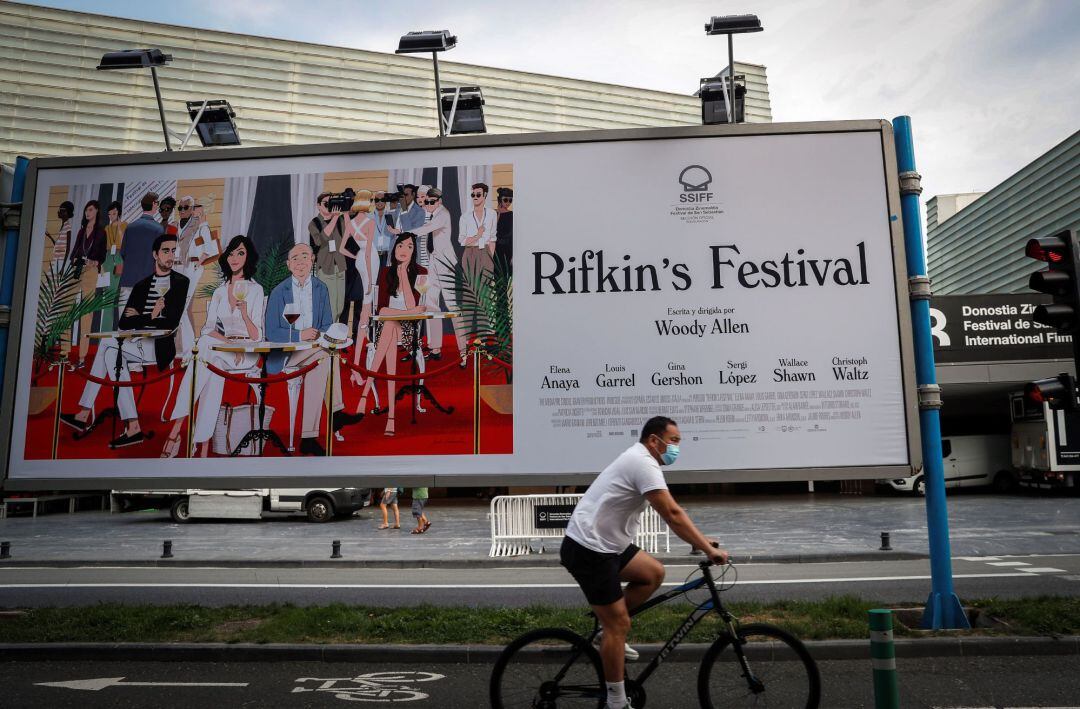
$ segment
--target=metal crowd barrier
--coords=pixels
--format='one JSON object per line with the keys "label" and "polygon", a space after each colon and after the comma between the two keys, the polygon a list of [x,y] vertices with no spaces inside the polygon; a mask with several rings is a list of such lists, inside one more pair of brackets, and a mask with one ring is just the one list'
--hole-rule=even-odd
{"label": "metal crowd barrier", "polygon": [[[489,557],[525,555],[531,553],[530,541],[540,541],[539,553],[544,553],[544,539],[561,539],[565,533],[565,528],[536,528],[535,523],[535,509],[537,505],[575,505],[584,495],[578,494],[529,495],[498,496],[492,499],[490,507],[491,544]],[[670,533],[666,524],[653,508],[647,507],[641,516],[639,530],[635,543],[642,549],[653,554],[659,553],[661,536],[663,538],[664,553],[670,552]]]}

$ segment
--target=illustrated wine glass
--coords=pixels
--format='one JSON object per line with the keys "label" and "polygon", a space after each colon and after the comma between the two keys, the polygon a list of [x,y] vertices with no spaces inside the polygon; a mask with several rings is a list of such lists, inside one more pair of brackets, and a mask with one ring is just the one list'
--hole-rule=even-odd
{"label": "illustrated wine glass", "polygon": [[245,280],[239,280],[234,284],[233,294],[236,300],[240,303],[245,302],[248,294],[248,282]]}
{"label": "illustrated wine glass", "polygon": [[283,312],[283,318],[290,324],[289,342],[293,343],[293,335],[294,325],[301,315],[299,304],[295,303],[289,303],[284,305]]}

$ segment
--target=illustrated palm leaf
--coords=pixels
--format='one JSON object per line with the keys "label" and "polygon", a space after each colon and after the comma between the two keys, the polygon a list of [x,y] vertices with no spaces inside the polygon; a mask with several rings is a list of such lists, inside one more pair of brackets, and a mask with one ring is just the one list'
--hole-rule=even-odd
{"label": "illustrated palm leaf", "polygon": [[288,241],[279,241],[271,246],[266,253],[261,254],[253,278],[263,289],[267,295],[280,283],[290,276],[286,260],[286,254],[291,245]]}
{"label": "illustrated palm leaf", "polygon": [[211,272],[209,277],[210,281],[200,286],[196,293],[196,297],[208,299],[212,297],[214,292],[218,287],[224,283],[224,277],[219,265],[215,262],[208,268]]}
{"label": "illustrated palm leaf", "polygon": [[82,297],[78,267],[72,262],[61,264],[51,264],[49,271],[45,273],[40,286],[35,328],[34,359],[41,365],[48,364],[50,355],[57,345],[68,341],[73,324],[86,315],[117,305],[119,296],[118,287],[95,292],[91,297]]}
{"label": "illustrated palm leaf", "polygon": [[[511,265],[502,255],[495,255],[492,268],[490,272],[475,264],[466,265],[442,261],[442,287],[455,290],[457,297],[457,303],[469,342],[478,338],[484,342],[487,353],[511,365],[513,358],[513,279]],[[512,378],[512,370],[506,370],[508,383]]]}

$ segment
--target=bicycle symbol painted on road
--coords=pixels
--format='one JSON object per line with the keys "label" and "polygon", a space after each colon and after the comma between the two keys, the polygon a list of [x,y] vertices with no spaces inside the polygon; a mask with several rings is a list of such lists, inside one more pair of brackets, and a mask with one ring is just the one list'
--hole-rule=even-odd
{"label": "bicycle symbol painted on road", "polygon": [[405,702],[426,699],[430,695],[411,685],[443,679],[444,675],[427,672],[407,672],[376,672],[359,675],[351,678],[299,678],[294,681],[300,683],[321,683],[313,687],[298,686],[292,689],[292,693],[313,692],[331,692],[336,698],[348,701],[375,702]]}

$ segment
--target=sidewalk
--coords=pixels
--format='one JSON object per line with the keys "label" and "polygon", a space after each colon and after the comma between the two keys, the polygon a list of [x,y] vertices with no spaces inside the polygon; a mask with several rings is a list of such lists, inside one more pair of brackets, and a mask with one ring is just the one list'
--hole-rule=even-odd
{"label": "sidewalk", "polygon": [[[285,566],[330,563],[331,541],[341,540],[342,565],[474,566],[557,563],[558,542],[547,541],[546,552],[525,557],[489,559],[490,527],[487,504],[433,499],[428,510],[433,526],[426,535],[411,535],[412,519],[406,506],[402,507],[402,530],[377,530],[382,516],[377,508],[367,508],[348,519],[314,525],[299,517],[269,515],[261,521],[195,521],[182,525],[173,523],[166,512],[56,514],[0,520],[0,541],[11,541],[11,558],[0,565],[37,562],[60,565],[81,563],[158,564],[164,540],[172,540],[174,559],[160,563],[181,564],[221,562]],[[927,555],[924,500],[897,496],[853,497],[820,493],[816,495],[744,496],[687,499],[684,505],[697,524],[743,561],[807,561],[908,558]],[[960,494],[949,496],[953,556],[1080,553],[1080,498],[1021,495]],[[686,558],[689,546],[672,535],[670,558]],[[882,531],[891,532],[892,553],[878,551]]]}

